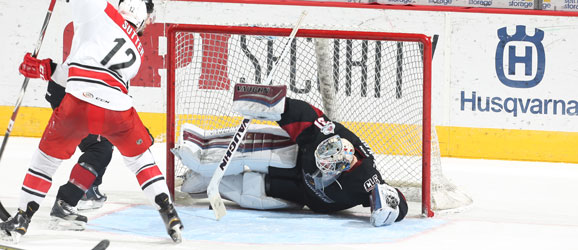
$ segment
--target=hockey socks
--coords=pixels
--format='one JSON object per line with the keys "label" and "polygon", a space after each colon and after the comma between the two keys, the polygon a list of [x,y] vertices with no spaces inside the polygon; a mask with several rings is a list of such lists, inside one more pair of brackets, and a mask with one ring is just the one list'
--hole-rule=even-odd
{"label": "hockey socks", "polygon": [[169,192],[165,179],[162,173],[154,161],[152,154],[148,149],[143,154],[133,157],[124,157],[125,162],[128,168],[134,173],[141,188],[151,203],[155,205],[157,209],[161,209],[155,201],[156,196],[163,193],[168,194]]}

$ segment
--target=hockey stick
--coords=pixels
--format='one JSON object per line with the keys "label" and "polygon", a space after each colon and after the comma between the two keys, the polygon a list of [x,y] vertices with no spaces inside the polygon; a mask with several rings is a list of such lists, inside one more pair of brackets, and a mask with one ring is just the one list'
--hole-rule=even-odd
{"label": "hockey stick", "polygon": [[436,48],[439,36],[438,34],[434,34],[432,38],[432,60],[433,58],[433,57],[435,53]]}
{"label": "hockey stick", "polygon": [[[9,123],[0,149],[0,161],[6,146],[7,142],[12,130],[15,121],[25,93],[27,86],[29,82],[29,78],[25,77],[21,90]],[[36,58],[38,54],[46,32],[56,1],[57,0],[51,0],[47,13],[45,17],[41,32],[34,51],[32,57]],[[6,221],[10,216],[0,201],[0,219]]]}
{"label": "hockey stick", "polygon": [[[220,195],[219,190],[219,185],[223,177],[225,172],[228,167],[233,156],[248,130],[251,119],[247,118],[244,118],[229,144],[228,148],[219,165],[216,169],[211,179],[207,188],[207,193],[211,207],[215,214],[216,219],[219,220],[226,215],[226,208]],[[296,25],[290,34],[289,40],[283,49],[281,55],[269,73],[263,85],[269,85],[276,70],[279,64],[279,62],[283,60],[284,56],[290,49],[289,49],[301,24],[302,21],[307,14],[307,12],[303,11]]]}
{"label": "hockey stick", "polygon": [[0,244],[0,249],[3,250],[23,250],[25,249],[18,248],[7,246]]}
{"label": "hockey stick", "polygon": [[110,244],[110,241],[106,239],[103,239],[105,240],[101,240],[94,248],[91,249],[94,250],[106,250]]}

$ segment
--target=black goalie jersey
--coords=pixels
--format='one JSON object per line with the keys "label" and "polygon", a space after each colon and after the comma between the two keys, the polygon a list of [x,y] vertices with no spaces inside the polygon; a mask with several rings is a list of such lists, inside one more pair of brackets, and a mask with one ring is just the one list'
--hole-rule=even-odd
{"label": "black goalie jersey", "polygon": [[[286,108],[278,123],[299,146],[299,150],[296,167],[292,169],[284,169],[269,167],[269,173],[266,178],[266,184],[267,195],[287,200],[307,206],[313,211],[322,213],[333,212],[350,208],[359,205],[370,206],[369,195],[375,184],[383,183],[382,177],[375,167],[374,158],[370,149],[359,137],[339,123],[331,121],[317,108],[301,100],[286,98]],[[348,140],[353,144],[358,162],[349,169],[336,176],[323,176],[317,167],[315,161],[314,153],[318,145],[324,140],[336,134]]]}

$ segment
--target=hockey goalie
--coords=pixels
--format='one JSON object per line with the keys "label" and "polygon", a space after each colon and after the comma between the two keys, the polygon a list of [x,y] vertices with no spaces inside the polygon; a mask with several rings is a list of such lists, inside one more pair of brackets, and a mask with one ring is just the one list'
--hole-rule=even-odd
{"label": "hockey goalie", "polygon": [[[248,132],[226,171],[219,187],[220,195],[244,208],[259,209],[297,209],[305,206],[317,213],[331,213],[361,205],[371,208],[370,223],[375,226],[385,226],[402,220],[407,213],[408,208],[406,200],[400,191],[384,182],[382,177],[376,168],[371,149],[355,134],[338,122],[332,121],[319,109],[303,101],[278,95],[273,98],[269,93],[286,93],[278,90],[285,86],[272,86],[237,84],[235,88],[233,109],[247,118],[274,121],[280,126],[254,124],[250,126]],[[192,124],[184,124],[181,128],[179,144],[172,152],[190,169],[187,173],[181,189],[194,197],[202,195],[206,192],[209,181],[224,154],[235,130],[204,130]]]}

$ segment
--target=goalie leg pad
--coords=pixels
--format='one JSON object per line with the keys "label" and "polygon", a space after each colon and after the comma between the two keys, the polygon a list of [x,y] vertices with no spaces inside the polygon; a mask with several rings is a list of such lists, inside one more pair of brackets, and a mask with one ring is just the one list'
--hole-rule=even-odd
{"label": "goalie leg pad", "polygon": [[298,209],[302,207],[290,202],[282,199],[276,198],[271,197],[266,195],[265,188],[265,175],[260,173],[252,172],[248,172],[243,175],[243,189],[240,202],[238,203],[243,207],[248,208],[265,210],[268,209]]}
{"label": "goalie leg pad", "polygon": [[208,185],[210,181],[211,177],[204,176],[198,173],[191,170],[189,170],[185,173],[185,177],[183,183],[181,187],[181,191],[184,192],[191,194],[201,194],[206,192],[207,190]]}
{"label": "goalie leg pad", "polygon": [[264,210],[273,209],[299,209],[303,207],[290,202],[285,200],[267,196],[265,192],[265,187],[264,174],[253,172],[248,172],[240,175],[224,176],[219,187],[219,191],[222,197],[234,202],[244,208]]}
{"label": "goalie leg pad", "polygon": [[377,184],[371,193],[370,199],[371,205],[371,215],[370,220],[371,224],[377,227],[381,226],[385,226],[393,224],[397,219],[400,214],[399,203],[400,205],[400,198],[397,190],[394,188],[386,184]]}
{"label": "goalie leg pad", "polygon": [[[269,166],[280,168],[293,168],[296,164],[298,146],[292,142],[287,133],[279,127],[268,125],[255,124],[249,127],[249,130],[240,147],[232,159],[224,175],[238,175],[244,172],[247,165],[251,171],[267,173]],[[218,167],[227,148],[216,146],[229,143],[233,134],[226,131],[221,133],[213,134],[216,131],[205,130],[191,124],[184,124],[181,131],[180,145],[171,151],[191,170],[204,176],[211,177],[217,167]]]}
{"label": "goalie leg pad", "polygon": [[219,186],[219,192],[222,197],[226,199],[234,202],[240,205],[243,183],[243,173],[238,175],[232,175],[224,176]]}

